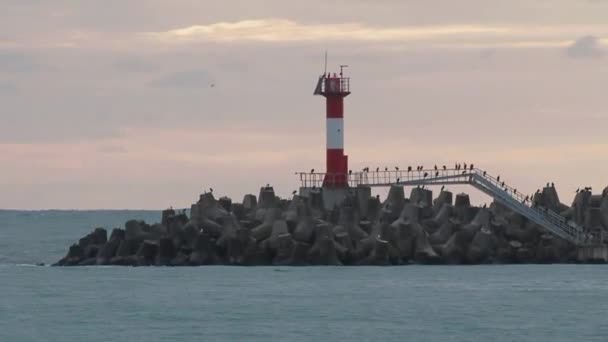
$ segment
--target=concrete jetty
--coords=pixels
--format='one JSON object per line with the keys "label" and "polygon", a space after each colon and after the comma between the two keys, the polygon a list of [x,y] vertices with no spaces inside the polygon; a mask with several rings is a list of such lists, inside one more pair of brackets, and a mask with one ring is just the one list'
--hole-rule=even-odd
{"label": "concrete jetty", "polygon": [[105,228],[97,228],[68,248],[66,256],[57,262],[56,266],[118,265],[128,266],[271,265],[291,266],[323,265],[481,264],[540,263],[608,263],[608,236],[608,188],[596,196],[589,190],[580,191],[570,206],[560,203],[555,187],[547,186],[534,197],[535,205],[550,208],[571,219],[593,235],[596,239],[583,246],[577,246],[555,235],[496,201],[487,207],[471,206],[468,195],[441,191],[435,198],[431,190],[414,186],[407,197],[402,186],[391,186],[386,199],[372,197],[369,189],[351,189],[330,208],[323,202],[323,188],[314,188],[288,199],[278,198],[271,186],[261,187],[258,196],[247,194],[239,204],[224,196],[218,199],[211,193],[202,194],[189,213],[168,209],[163,211],[160,222],[152,224],[133,220],[126,222],[123,228],[114,228],[109,235]]}

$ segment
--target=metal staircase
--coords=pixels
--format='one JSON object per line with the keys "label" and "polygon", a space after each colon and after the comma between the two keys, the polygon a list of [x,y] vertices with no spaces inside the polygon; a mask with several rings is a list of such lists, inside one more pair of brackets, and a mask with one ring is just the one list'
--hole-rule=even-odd
{"label": "metal staircase", "polygon": [[[547,208],[533,205],[532,198],[517,191],[513,188],[500,181],[499,177],[493,177],[481,169],[447,168],[443,167],[430,169],[412,170],[402,170],[395,168],[395,170],[350,172],[347,176],[349,186],[354,187],[359,186],[384,187],[393,185],[410,186],[436,185],[468,184],[473,186],[503,204],[511,210],[518,213],[543,227],[550,232],[578,246],[582,246],[591,242],[592,236],[584,231],[582,227]],[[320,173],[298,173],[303,187],[321,187],[325,178],[333,176]],[[344,177],[344,175],[336,175],[336,177]]]}

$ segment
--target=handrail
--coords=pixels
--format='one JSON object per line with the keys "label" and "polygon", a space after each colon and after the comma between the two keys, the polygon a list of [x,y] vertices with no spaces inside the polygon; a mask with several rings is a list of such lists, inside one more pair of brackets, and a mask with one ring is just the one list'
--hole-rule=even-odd
{"label": "handrail", "polygon": [[329,180],[331,185],[331,180],[346,177],[346,182],[349,187],[366,186],[383,186],[400,185],[404,186],[431,185],[470,184],[496,199],[504,203],[512,209],[544,227],[551,232],[578,245],[585,243],[592,237],[584,231],[582,227],[547,208],[533,205],[533,196],[525,195],[509,185],[479,168],[442,168],[409,170],[396,168],[392,171],[386,168],[382,170],[350,172],[346,174],[306,173],[298,173],[303,187],[322,187],[325,181]]}

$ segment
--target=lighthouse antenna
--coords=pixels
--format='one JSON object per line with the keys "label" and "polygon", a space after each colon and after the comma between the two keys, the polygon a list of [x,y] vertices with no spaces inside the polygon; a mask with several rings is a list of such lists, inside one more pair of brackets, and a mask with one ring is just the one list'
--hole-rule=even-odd
{"label": "lighthouse antenna", "polygon": [[327,69],[328,57],[328,52],[329,51],[325,50],[325,54],[324,71],[324,75],[328,74],[327,73]]}
{"label": "lighthouse antenna", "polygon": [[343,69],[349,66],[347,65],[340,65],[340,76],[342,79],[343,75]]}

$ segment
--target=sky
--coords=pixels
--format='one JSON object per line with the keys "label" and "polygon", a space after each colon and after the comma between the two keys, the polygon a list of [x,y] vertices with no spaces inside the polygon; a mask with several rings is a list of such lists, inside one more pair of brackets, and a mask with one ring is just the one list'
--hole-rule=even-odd
{"label": "sky", "polygon": [[[325,99],[311,95],[319,75],[323,72],[324,54],[328,50],[330,71],[346,63],[352,91],[345,104],[345,148],[352,170],[370,167],[472,163],[524,192],[533,192],[547,182],[554,182],[563,202],[569,204],[577,188],[591,186],[597,194],[608,184],[607,86],[608,78],[608,0],[419,1],[397,0],[307,0],[139,1],[119,0],[65,1],[4,0],[0,4],[0,208],[29,209],[156,209],[189,206],[208,187],[237,201],[270,182],[284,198],[300,185],[294,172],[325,168]],[[473,189],[466,189],[478,202],[485,199]]]}

